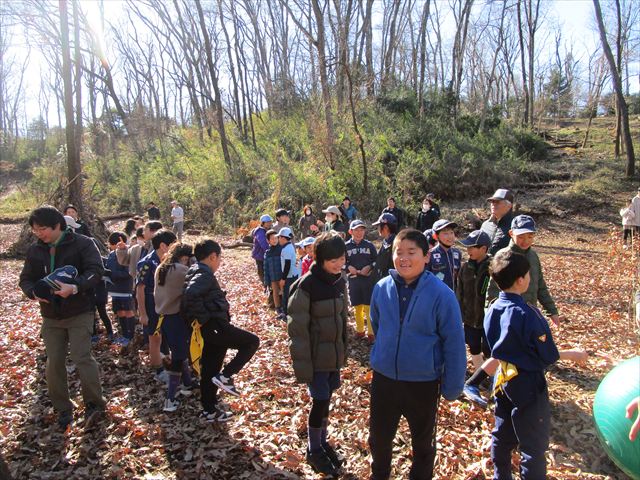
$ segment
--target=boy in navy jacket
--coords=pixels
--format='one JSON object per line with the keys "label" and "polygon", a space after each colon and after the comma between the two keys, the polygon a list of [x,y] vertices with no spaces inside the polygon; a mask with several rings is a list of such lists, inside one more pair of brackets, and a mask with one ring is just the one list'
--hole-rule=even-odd
{"label": "boy in navy jacket", "polygon": [[445,283],[450,288],[454,290],[457,278],[461,265],[461,253],[454,245],[456,240],[455,229],[458,225],[456,223],[443,219],[434,223],[433,228],[433,236],[438,242],[436,246],[431,250],[428,268],[434,275]]}
{"label": "boy in navy jacket", "polygon": [[495,470],[494,479],[511,479],[511,451],[519,445],[521,456],[520,473],[522,480],[546,478],[546,466],[545,453],[549,443],[550,409],[545,373],[545,369],[560,359],[582,362],[586,361],[586,353],[579,350],[557,351],[548,323],[538,309],[527,304],[521,295],[526,292],[530,282],[529,263],[525,256],[512,251],[503,250],[497,253],[490,266],[491,276],[501,289],[500,295],[485,314],[484,327],[493,357],[501,361],[494,385],[495,397],[495,426],[492,432],[491,455]]}
{"label": "boy in navy jacket", "polygon": [[453,291],[426,270],[429,255],[426,237],[416,229],[406,229],[399,232],[393,243],[393,261],[395,268],[389,271],[390,275],[376,283],[371,300],[371,320],[376,340],[372,350],[370,362],[373,372],[371,390],[369,443],[373,458],[371,480],[388,479],[391,473],[392,446],[401,415],[407,419],[412,434],[413,460],[410,478],[423,479],[432,478],[435,455],[435,429],[437,417],[437,407],[440,394],[449,400],[455,400],[462,391],[466,366],[466,354],[460,309]]}

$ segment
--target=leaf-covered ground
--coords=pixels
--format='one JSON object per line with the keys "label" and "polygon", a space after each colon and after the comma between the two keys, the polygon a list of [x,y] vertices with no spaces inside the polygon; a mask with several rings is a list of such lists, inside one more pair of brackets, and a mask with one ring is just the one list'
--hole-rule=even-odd
{"label": "leaf-covered ground", "polygon": [[[24,300],[16,285],[21,262],[1,260],[0,321],[0,450],[15,478],[46,479],[146,478],[241,479],[316,478],[303,459],[309,398],[306,389],[294,382],[288,356],[285,325],[267,309],[248,250],[226,250],[219,276],[231,299],[234,323],[259,335],[262,346],[248,367],[238,375],[236,386],[244,393],[240,399],[224,399],[237,415],[227,425],[209,424],[198,421],[199,403],[197,395],[185,400],[175,415],[161,412],[164,389],[152,379],[145,352],[125,354],[103,341],[95,347],[108,404],[106,417],[96,428],[84,432],[81,421],[83,410],[77,375],[69,364],[71,390],[77,405],[75,425],[65,433],[59,431],[47,396],[43,373],[44,348],[39,336],[39,317],[36,304]],[[564,479],[625,478],[603,452],[596,437],[590,410],[598,383],[616,361],[638,354],[638,334],[628,312],[637,259],[630,250],[621,250],[616,234],[567,231],[567,225],[550,222],[536,239],[546,278],[566,321],[554,335],[560,347],[583,347],[592,354],[586,366],[576,367],[563,362],[552,368],[548,376],[553,408],[551,448],[548,453],[549,478]],[[436,478],[475,479],[491,478],[492,470],[489,458],[491,414],[462,402],[440,402]],[[350,360],[342,373],[343,383],[332,403],[330,435],[348,459],[343,478],[368,478],[367,430],[369,395],[368,344],[355,338],[351,330]],[[404,424],[396,439],[393,478],[407,478],[410,461],[410,437]],[[3,238],[0,251],[6,248],[11,235]]]}

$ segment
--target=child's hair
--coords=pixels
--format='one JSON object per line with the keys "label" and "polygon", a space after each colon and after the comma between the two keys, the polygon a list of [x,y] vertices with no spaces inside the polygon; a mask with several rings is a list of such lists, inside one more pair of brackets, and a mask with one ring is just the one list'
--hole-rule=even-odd
{"label": "child's hair", "polygon": [[48,227],[54,229],[58,224],[62,230],[66,229],[66,222],[62,213],[52,206],[48,205],[44,205],[32,211],[29,217],[28,222],[30,227],[37,225],[41,227]]}
{"label": "child's hair", "polygon": [[524,255],[515,252],[511,250],[499,251],[492,260],[489,269],[491,277],[497,284],[501,290],[508,289],[513,286],[517,279],[525,276],[530,269],[530,263]]}
{"label": "child's hair", "polygon": [[175,264],[179,262],[180,258],[186,256],[191,257],[193,253],[193,246],[176,242],[171,245],[167,254],[158,267],[158,285],[165,285],[166,277],[171,268],[175,268]]}
{"label": "child's hair", "polygon": [[338,233],[334,232],[324,232],[316,238],[314,245],[314,254],[315,260],[318,265],[322,266],[324,261],[336,259],[346,254],[346,246],[344,241]]}
{"label": "child's hair", "polygon": [[193,253],[198,261],[205,259],[213,253],[217,255],[221,255],[221,247],[216,241],[209,239],[205,239],[200,241],[195,245]]}
{"label": "child's hair", "polygon": [[139,238],[143,238],[144,236],[144,227],[138,227],[136,230],[136,237]]}
{"label": "child's hair", "polygon": [[266,235],[266,239],[269,240],[271,236],[276,235],[277,233],[275,230],[271,229],[267,231],[265,235]]}
{"label": "child's hair", "polygon": [[157,231],[151,240],[153,248],[156,250],[160,247],[160,245],[164,243],[165,245],[169,246],[177,240],[176,235],[172,231],[164,229],[160,229],[162,230]]}
{"label": "child's hair", "polygon": [[114,245],[118,244],[121,239],[124,242],[128,241],[127,240],[127,236],[124,232],[116,231],[110,234],[108,238],[108,242],[110,245]]}
{"label": "child's hair", "polygon": [[156,232],[162,229],[163,227],[162,223],[159,221],[149,221],[143,226],[148,229],[152,232]]}
{"label": "child's hair", "polygon": [[427,239],[423,233],[415,229],[411,228],[407,228],[400,231],[394,240],[393,245],[393,250],[394,252],[401,241],[406,240],[414,242],[422,251],[425,256],[429,253],[429,245]]}
{"label": "child's hair", "polygon": [[390,197],[387,198],[387,202],[389,201],[393,201],[395,204],[396,202],[395,198],[390,196]]}
{"label": "child's hair", "polygon": [[68,209],[73,209],[77,214],[78,212],[78,211],[77,207],[72,204],[68,204],[64,209],[63,211],[66,215],[66,213]]}
{"label": "child's hair", "polygon": [[134,218],[130,218],[125,222],[124,232],[129,238],[136,229],[136,221]]}
{"label": "child's hair", "polygon": [[377,226],[382,229],[382,228],[387,227],[390,233],[392,234],[396,234],[398,231],[398,227],[397,223],[381,223]]}
{"label": "child's hair", "polygon": [[425,196],[422,201],[424,203],[429,203],[429,205],[432,205],[432,200],[427,196]]}

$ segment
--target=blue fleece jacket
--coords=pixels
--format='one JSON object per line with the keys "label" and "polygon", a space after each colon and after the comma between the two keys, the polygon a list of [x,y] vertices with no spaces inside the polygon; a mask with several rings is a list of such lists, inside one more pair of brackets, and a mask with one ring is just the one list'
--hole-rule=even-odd
{"label": "blue fleece jacket", "polygon": [[119,264],[117,260],[116,252],[115,250],[110,252],[106,262],[105,267],[111,272],[110,277],[112,283],[109,283],[107,288],[110,293],[132,294],[133,280],[129,273],[129,267]]}
{"label": "blue fleece jacket", "polygon": [[417,382],[441,379],[441,394],[448,400],[455,400],[462,392],[466,367],[466,354],[460,309],[454,293],[430,272],[426,271],[420,277],[407,307],[403,321],[400,316],[400,301],[395,278],[399,278],[395,270],[390,270],[390,275],[377,282],[372,295],[370,311],[371,321],[376,338],[371,354],[370,364],[373,370],[385,376],[396,380]]}

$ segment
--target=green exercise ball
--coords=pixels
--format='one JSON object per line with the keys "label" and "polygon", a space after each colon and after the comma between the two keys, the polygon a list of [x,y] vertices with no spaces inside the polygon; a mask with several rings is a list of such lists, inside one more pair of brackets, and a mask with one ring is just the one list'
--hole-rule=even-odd
{"label": "green exercise ball", "polygon": [[628,437],[630,428],[639,412],[630,419],[626,419],[626,407],[631,400],[640,395],[640,355],[619,364],[607,374],[598,387],[594,400],[593,413],[597,433],[606,453],[620,469],[635,480],[640,480],[640,436],[632,443]]}

